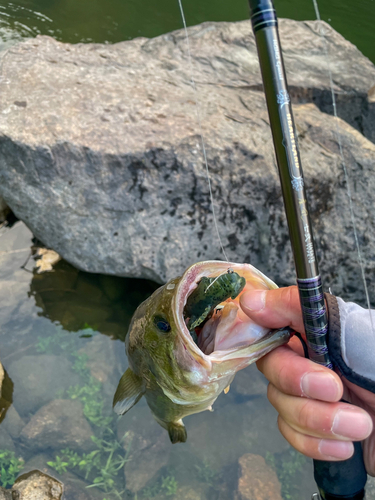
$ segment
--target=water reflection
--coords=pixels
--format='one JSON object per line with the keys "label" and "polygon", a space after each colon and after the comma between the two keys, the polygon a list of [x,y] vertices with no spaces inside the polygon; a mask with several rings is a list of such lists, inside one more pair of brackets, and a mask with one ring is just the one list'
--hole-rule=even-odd
{"label": "water reflection", "polygon": [[131,318],[137,306],[150,295],[159,285],[147,280],[127,279],[105,275],[89,274],[76,269],[65,261],[60,261],[54,268],[53,273],[34,274],[30,284],[29,296],[34,297],[36,306],[40,309],[38,314],[58,323],[66,330],[76,332],[80,330],[91,328],[113,338],[124,340]]}

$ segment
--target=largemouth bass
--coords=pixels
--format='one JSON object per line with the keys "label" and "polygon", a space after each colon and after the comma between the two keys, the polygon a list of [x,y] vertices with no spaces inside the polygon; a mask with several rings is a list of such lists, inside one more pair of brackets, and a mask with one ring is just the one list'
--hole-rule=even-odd
{"label": "largemouth bass", "polygon": [[290,337],[289,329],[271,331],[254,323],[239,307],[239,297],[244,291],[256,289],[274,289],[278,286],[250,264],[239,264],[216,261],[205,261],[193,265],[180,277],[173,279],[159,289],[138,307],[132,319],[125,343],[129,366],[120,380],[113,402],[115,413],[123,414],[130,410],[144,395],[156,421],[168,431],[172,443],[185,442],[187,437],[182,417],[210,409],[220,393],[230,385],[237,371],[244,368],[275,348],[287,342]]}

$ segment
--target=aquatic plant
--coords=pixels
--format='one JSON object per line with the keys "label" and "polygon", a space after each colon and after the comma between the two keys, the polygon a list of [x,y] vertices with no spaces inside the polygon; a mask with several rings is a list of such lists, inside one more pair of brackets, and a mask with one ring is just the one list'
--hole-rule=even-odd
{"label": "aquatic plant", "polygon": [[299,482],[297,477],[301,472],[306,464],[307,460],[302,454],[294,450],[287,450],[289,451],[278,456],[276,456],[268,452],[267,452],[265,457],[266,463],[274,469],[277,475],[281,485],[281,493],[284,500],[300,500],[300,493],[296,490],[296,486]]}
{"label": "aquatic plant", "polygon": [[24,461],[20,458],[16,458],[15,453],[9,450],[0,450],[0,485],[5,488],[13,484],[19,473],[23,469],[24,465]]}
{"label": "aquatic plant", "polygon": [[99,439],[92,435],[92,439],[98,448],[90,453],[80,455],[76,452],[68,448],[60,451],[60,455],[56,456],[54,461],[47,462],[47,464],[58,472],[63,473],[69,470],[83,474],[85,479],[91,483],[86,488],[98,487],[108,493],[120,497],[123,492],[118,489],[119,484],[118,472],[123,469],[125,464],[128,459],[129,447],[126,454],[121,444],[113,435],[113,431],[107,430],[112,439]]}
{"label": "aquatic plant", "polygon": [[208,460],[204,459],[198,466],[196,463],[195,467],[197,471],[197,475],[200,480],[210,486],[214,486],[214,485],[220,477],[220,474],[212,468]]}
{"label": "aquatic plant", "polygon": [[162,477],[152,486],[147,487],[142,490],[142,494],[143,498],[150,499],[148,498],[153,498],[159,495],[168,496],[172,496],[176,494],[178,486],[178,482],[176,480],[173,475],[169,475]]}

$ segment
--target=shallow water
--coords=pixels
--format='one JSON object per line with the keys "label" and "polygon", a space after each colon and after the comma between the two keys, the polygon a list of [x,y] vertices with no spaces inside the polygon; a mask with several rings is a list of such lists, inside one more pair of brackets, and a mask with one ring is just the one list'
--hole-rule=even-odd
{"label": "shallow water", "polygon": [[[27,262],[33,242],[32,235],[23,223],[17,222],[13,227],[0,229],[0,344],[1,360],[13,384],[11,403],[0,425],[0,449],[13,452],[13,460],[22,458],[22,470],[41,469],[59,478],[66,484],[66,500],[80,499],[151,498],[230,500],[236,487],[238,461],[246,452],[262,456],[277,470],[285,499],[309,500],[314,487],[310,461],[293,452],[277,431],[276,415],[266,398],[266,382],[253,366],[238,374],[227,395],[221,395],[214,406],[214,412],[206,412],[185,418],[189,438],[186,444],[171,445],[166,432],[156,424],[143,400],[126,415],[119,418],[111,411],[111,402],[118,380],[127,365],[123,341],[132,312],[158,285],[148,281],[87,274],[76,270],[64,261],[57,264],[54,272],[37,275],[32,271],[33,258]],[[44,423],[47,419],[53,422],[50,427]],[[4,462],[9,468],[9,460]]]}
{"label": "shallow water", "polygon": [[[181,19],[177,0],[161,0],[157,2],[150,0],[71,0],[16,0],[12,2],[0,0],[0,48],[6,46],[25,37],[45,34],[70,43],[85,42],[112,43],[140,36],[153,37],[182,27]],[[349,0],[320,0],[319,5],[322,19],[328,22],[346,38],[354,43],[364,54],[375,62],[373,23],[375,16],[375,0],[363,0],[355,3]],[[222,0],[212,1],[187,0],[183,2],[188,26],[207,21],[235,21],[249,18],[247,0]],[[315,19],[312,0],[276,0],[275,3],[279,17],[287,17],[298,20]]]}

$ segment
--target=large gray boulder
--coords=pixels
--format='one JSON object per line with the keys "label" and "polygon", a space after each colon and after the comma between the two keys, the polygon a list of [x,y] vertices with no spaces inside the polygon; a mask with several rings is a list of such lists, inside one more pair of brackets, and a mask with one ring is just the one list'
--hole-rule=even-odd
{"label": "large gray boulder", "polygon": [[[63,44],[48,37],[38,37],[11,48],[3,55],[0,82],[0,194],[17,216],[24,220],[37,237],[78,268],[93,272],[150,278],[161,282],[182,272],[185,267],[195,261],[222,257],[214,227],[196,116],[195,96],[192,91],[185,38],[182,30],[153,39],[140,38],[112,45],[84,44],[75,45]],[[209,23],[189,28],[192,55],[201,116],[220,234],[230,261],[249,261],[282,284],[293,280],[294,272],[255,46],[248,21],[237,23]],[[328,65],[317,23],[281,20],[280,29],[291,91],[296,104],[295,112],[304,169],[323,273],[333,291],[361,301],[360,278],[344,178],[335,133],[336,123],[330,115]],[[326,25],[330,62],[341,119],[338,124],[352,189],[364,258],[372,256],[374,237],[369,230],[373,225],[375,145],[374,105],[368,93],[375,83],[375,67],[355,47]]]}

